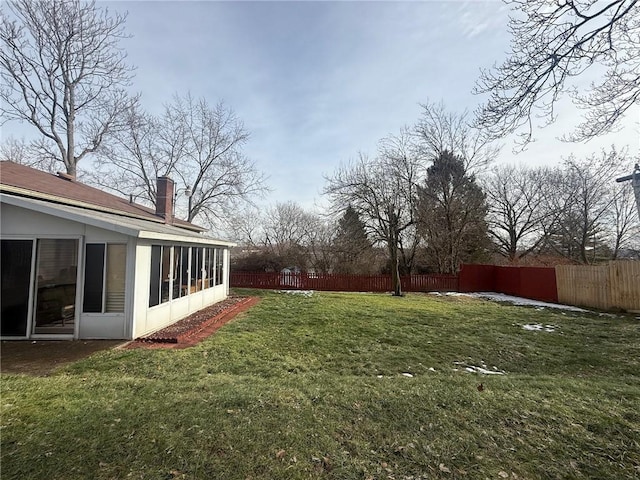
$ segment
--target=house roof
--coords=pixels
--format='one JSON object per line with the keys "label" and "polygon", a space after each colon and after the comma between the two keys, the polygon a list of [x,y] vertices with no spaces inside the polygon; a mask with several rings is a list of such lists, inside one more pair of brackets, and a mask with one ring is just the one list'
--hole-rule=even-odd
{"label": "house roof", "polygon": [[[8,161],[0,161],[0,191],[3,193],[41,200],[55,204],[73,206],[90,211],[107,213],[138,220],[165,225],[163,217],[157,215],[153,209],[133,202],[82,183],[64,174],[55,175],[23,165]],[[203,232],[204,228],[179,219],[173,219],[172,226],[184,230]]]}
{"label": "house roof", "polygon": [[102,211],[96,211],[76,206],[57,203],[41,199],[25,197],[1,192],[0,199],[2,203],[39,212],[56,217],[74,221],[135,237],[152,240],[224,246],[235,246],[233,243],[208,237],[201,233],[162,223],[152,222],[145,220]]}

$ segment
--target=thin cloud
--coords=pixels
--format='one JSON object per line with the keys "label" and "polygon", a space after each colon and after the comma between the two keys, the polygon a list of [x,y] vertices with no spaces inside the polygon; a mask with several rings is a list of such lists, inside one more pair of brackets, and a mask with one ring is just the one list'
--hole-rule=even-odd
{"label": "thin cloud", "polygon": [[[323,176],[362,151],[373,155],[379,140],[418,120],[421,102],[442,100],[450,111],[473,110],[482,98],[470,94],[480,70],[502,59],[511,41],[506,28],[508,7],[497,1],[469,2],[438,2],[118,2],[109,7],[114,10],[129,10],[127,28],[134,37],[123,43],[131,62],[138,66],[133,90],[142,92],[143,107],[157,114],[174,93],[190,92],[197,97],[203,96],[213,103],[223,99],[244,122],[251,135],[245,151],[269,177],[274,191],[268,202],[292,200],[311,208],[324,184]],[[557,140],[569,123],[578,124],[580,112],[568,107],[559,123],[539,132],[539,142],[515,157],[507,146],[501,154],[501,162],[553,163],[569,148],[578,153],[599,150],[602,142],[585,145],[563,144]],[[625,127],[622,131],[602,140],[606,144],[630,145],[638,153],[637,131]],[[14,122],[3,127],[3,134],[20,137],[32,131]]]}

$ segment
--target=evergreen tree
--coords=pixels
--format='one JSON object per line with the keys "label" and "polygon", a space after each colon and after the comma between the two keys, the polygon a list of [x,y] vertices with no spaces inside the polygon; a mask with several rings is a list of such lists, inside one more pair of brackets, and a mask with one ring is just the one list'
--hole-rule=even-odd
{"label": "evergreen tree", "polygon": [[461,263],[480,260],[486,253],[489,245],[488,232],[486,221],[487,207],[482,189],[476,182],[475,176],[467,173],[463,159],[447,151],[443,151],[434,161],[433,165],[427,169],[427,175],[424,187],[419,188],[419,197],[417,217],[419,223],[418,228],[426,244],[426,249],[439,273],[456,273]]}
{"label": "evergreen tree", "polygon": [[335,269],[335,273],[356,274],[372,273],[373,263],[373,251],[372,244],[367,234],[365,225],[356,211],[349,205],[344,214],[338,221],[338,227],[334,243],[334,247],[336,262]]}

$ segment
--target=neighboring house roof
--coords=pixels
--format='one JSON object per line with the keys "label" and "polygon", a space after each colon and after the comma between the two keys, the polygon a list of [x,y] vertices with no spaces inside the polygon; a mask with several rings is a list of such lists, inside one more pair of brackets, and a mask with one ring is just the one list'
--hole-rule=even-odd
{"label": "neighboring house roof", "polygon": [[[148,207],[128,201],[128,200],[79,182],[68,176],[63,174],[56,175],[9,161],[0,161],[0,190],[4,193],[40,199],[50,202],[75,206],[90,210],[114,213],[123,216],[164,224],[164,219],[156,214],[154,210]],[[204,228],[182,220],[174,219],[172,224],[176,227],[201,232],[205,230]]]}
{"label": "neighboring house roof", "polygon": [[172,224],[165,224],[163,218],[156,215],[153,210],[78,182],[11,162],[3,161],[0,164],[0,201],[4,203],[75,221],[140,238],[184,242],[233,246],[233,243],[215,239],[204,235],[203,228],[175,218]]}

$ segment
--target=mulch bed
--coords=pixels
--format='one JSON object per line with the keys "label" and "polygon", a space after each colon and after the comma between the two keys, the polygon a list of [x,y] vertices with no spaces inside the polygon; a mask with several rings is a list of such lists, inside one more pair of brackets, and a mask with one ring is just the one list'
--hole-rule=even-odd
{"label": "mulch bed", "polygon": [[138,338],[128,344],[125,348],[185,348],[195,345],[212,334],[237,315],[254,305],[260,300],[256,297],[237,297],[233,296],[201,310],[165,328],[146,336]]}

